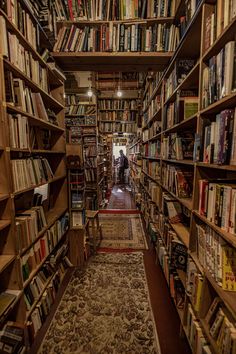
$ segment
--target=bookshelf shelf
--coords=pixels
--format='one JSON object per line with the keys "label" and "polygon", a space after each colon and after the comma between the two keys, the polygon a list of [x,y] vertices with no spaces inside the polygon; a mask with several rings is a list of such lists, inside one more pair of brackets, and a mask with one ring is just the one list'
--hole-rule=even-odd
{"label": "bookshelf shelf", "polygon": [[15,305],[18,305],[19,300],[20,300],[23,293],[23,291],[19,291],[19,293],[12,301],[2,315],[1,314],[0,321],[0,325],[1,325],[5,322],[6,318],[10,315],[11,311],[17,306]]}
{"label": "bookshelf shelf", "polygon": [[18,108],[11,105],[12,104],[7,103],[6,106],[8,111],[11,112],[20,114],[29,118],[30,123],[35,126],[43,127],[63,133],[65,130],[65,129],[61,127],[46,121],[32,115]]}
{"label": "bookshelf shelf", "polygon": [[162,159],[162,161],[163,161],[176,164],[181,164],[194,166],[194,162],[190,160],[178,160],[166,159]]}
{"label": "bookshelf shelf", "polygon": [[0,193],[0,202],[7,200],[9,198],[9,194],[6,194]]}
{"label": "bookshelf shelf", "polygon": [[1,273],[15,260],[16,256],[14,255],[0,255],[0,273]]}
{"label": "bookshelf shelf", "polygon": [[147,18],[143,19],[135,18],[120,20],[86,20],[80,19],[73,21],[63,20],[65,21],[57,21],[59,25],[64,25],[68,26],[73,25],[89,25],[93,24],[97,25],[107,23],[120,24],[124,23],[125,24],[134,24],[138,23],[139,24],[143,24],[164,23],[172,23],[174,19],[174,17],[157,17],[153,18]]}
{"label": "bookshelf shelf", "polygon": [[54,58],[61,68],[66,71],[91,70],[95,65],[94,70],[99,71],[118,71],[124,64],[127,71],[140,71],[140,67],[144,71],[146,66],[150,71],[150,67],[154,70],[159,70],[167,65],[172,56],[173,52],[111,52],[113,53],[105,52],[68,52],[54,52],[52,54]]}
{"label": "bookshelf shelf", "polygon": [[202,162],[197,162],[196,165],[201,168],[217,169],[221,170],[230,171],[236,171],[236,165],[224,165],[210,164]]}
{"label": "bookshelf shelf", "polygon": [[194,114],[194,115],[169,128],[163,131],[162,133],[164,134],[174,132],[176,132],[184,128],[192,127],[195,124],[198,117],[198,114]]}
{"label": "bookshelf shelf", "polygon": [[142,169],[142,173],[143,173],[150,179],[154,182],[158,184],[160,183],[157,179],[151,176],[146,172],[143,170]]}
{"label": "bookshelf shelf", "polygon": [[124,112],[129,111],[137,111],[139,110],[130,108],[124,109],[107,109],[103,108],[105,109],[98,109],[98,113],[100,110],[101,112],[106,111],[116,111],[114,112],[119,111],[126,111]]}
{"label": "bookshelf shelf", "polygon": [[0,231],[2,231],[3,230],[11,224],[11,220],[0,220]]}
{"label": "bookshelf shelf", "polygon": [[44,185],[47,184],[53,183],[65,178],[66,178],[66,174],[62,174],[64,175],[54,177],[54,178],[40,184],[31,186],[32,187],[29,187],[19,191],[16,191],[12,194],[15,196],[28,192],[36,188]]}
{"label": "bookshelf shelf", "polygon": [[60,243],[63,239],[67,233],[67,230],[61,237],[54,249],[50,252],[49,253],[40,263],[41,264],[37,265],[35,269],[30,273],[29,277],[23,284],[23,289],[25,289],[27,287],[34,277],[38,272],[42,266],[50,256],[55,250],[55,249]]}
{"label": "bookshelf shelf", "polygon": [[188,209],[191,210],[192,210],[192,208],[193,202],[191,198],[180,198],[175,195],[175,194],[170,191],[162,184],[161,185],[164,190],[165,190],[177,200],[184,206]]}
{"label": "bookshelf shelf", "polygon": [[30,150],[32,149],[22,149],[14,148],[10,148],[10,152],[26,153],[29,154],[65,154],[65,151],[61,151],[45,150],[36,149]]}
{"label": "bookshelf shelf", "polygon": [[170,223],[171,227],[173,228],[180,240],[184,243],[187,248],[189,248],[189,244],[190,232],[189,228],[184,225],[181,223]]}
{"label": "bookshelf shelf", "polygon": [[159,157],[151,157],[147,156],[149,157],[145,156],[142,156],[143,159],[154,160],[161,160],[161,158]]}
{"label": "bookshelf shelf", "polygon": [[161,107],[158,111],[153,114],[153,115],[148,121],[142,129],[144,130],[147,129],[150,124],[155,120],[161,120],[162,109]]}
{"label": "bookshelf shelf", "polygon": [[19,69],[8,60],[6,59],[4,59],[4,63],[6,68],[12,72],[13,72],[15,76],[21,79],[35,92],[39,92],[46,103],[52,107],[57,110],[61,110],[65,107],[55,99],[49,93],[45,91],[33,81]]}
{"label": "bookshelf shelf", "polygon": [[197,210],[193,210],[194,215],[195,215],[200,219],[206,224],[208,225],[219,234],[228,242],[234,247],[236,247],[236,235],[231,233],[227,232],[221,228],[209,221],[206,217],[199,214]]}
{"label": "bookshelf shelf", "polygon": [[207,107],[206,108],[201,110],[200,113],[202,116],[212,114],[218,113],[220,111],[224,109],[232,108],[235,107],[236,103],[236,92],[234,92],[215,102],[211,104]]}
{"label": "bookshelf shelf", "polygon": [[231,22],[223,31],[220,35],[214,42],[210,48],[204,53],[202,58],[203,62],[205,62],[209,60],[212,57],[217,54],[220,50],[229,40],[233,40],[235,36],[236,26],[236,18],[234,18]]}

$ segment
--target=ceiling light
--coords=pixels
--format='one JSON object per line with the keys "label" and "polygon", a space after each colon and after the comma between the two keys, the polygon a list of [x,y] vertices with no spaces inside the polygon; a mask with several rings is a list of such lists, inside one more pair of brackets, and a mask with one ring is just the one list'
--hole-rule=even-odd
{"label": "ceiling light", "polygon": [[91,97],[93,96],[93,92],[92,92],[91,88],[90,88],[87,93],[88,96]]}
{"label": "ceiling light", "polygon": [[118,88],[117,95],[118,97],[122,97],[123,94],[121,90],[119,89]]}

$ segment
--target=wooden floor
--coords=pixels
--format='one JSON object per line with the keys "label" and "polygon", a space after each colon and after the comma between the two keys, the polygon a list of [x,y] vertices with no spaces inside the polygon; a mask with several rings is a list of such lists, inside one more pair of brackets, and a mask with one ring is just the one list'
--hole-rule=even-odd
{"label": "wooden floor", "polygon": [[114,185],[110,195],[108,204],[106,209],[131,209],[135,209],[135,204],[131,197],[130,191],[129,190],[129,186],[124,184],[125,185]]}

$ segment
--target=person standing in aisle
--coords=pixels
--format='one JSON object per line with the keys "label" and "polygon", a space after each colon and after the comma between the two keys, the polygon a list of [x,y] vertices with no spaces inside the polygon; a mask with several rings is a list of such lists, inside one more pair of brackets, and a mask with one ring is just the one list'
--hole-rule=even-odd
{"label": "person standing in aisle", "polygon": [[120,184],[124,184],[125,182],[125,169],[129,168],[128,167],[128,160],[126,156],[124,155],[123,150],[118,151],[120,152],[119,163],[119,180]]}

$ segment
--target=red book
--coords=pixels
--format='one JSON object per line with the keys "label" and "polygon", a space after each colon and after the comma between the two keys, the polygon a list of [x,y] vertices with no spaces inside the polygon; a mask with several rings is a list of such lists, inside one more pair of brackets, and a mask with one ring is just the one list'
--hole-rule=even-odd
{"label": "red book", "polygon": [[199,180],[199,211],[200,215],[206,216],[208,193],[208,181],[206,180]]}
{"label": "red book", "polygon": [[73,22],[74,18],[72,4],[72,0],[68,0],[68,4],[70,16],[70,18]]}

